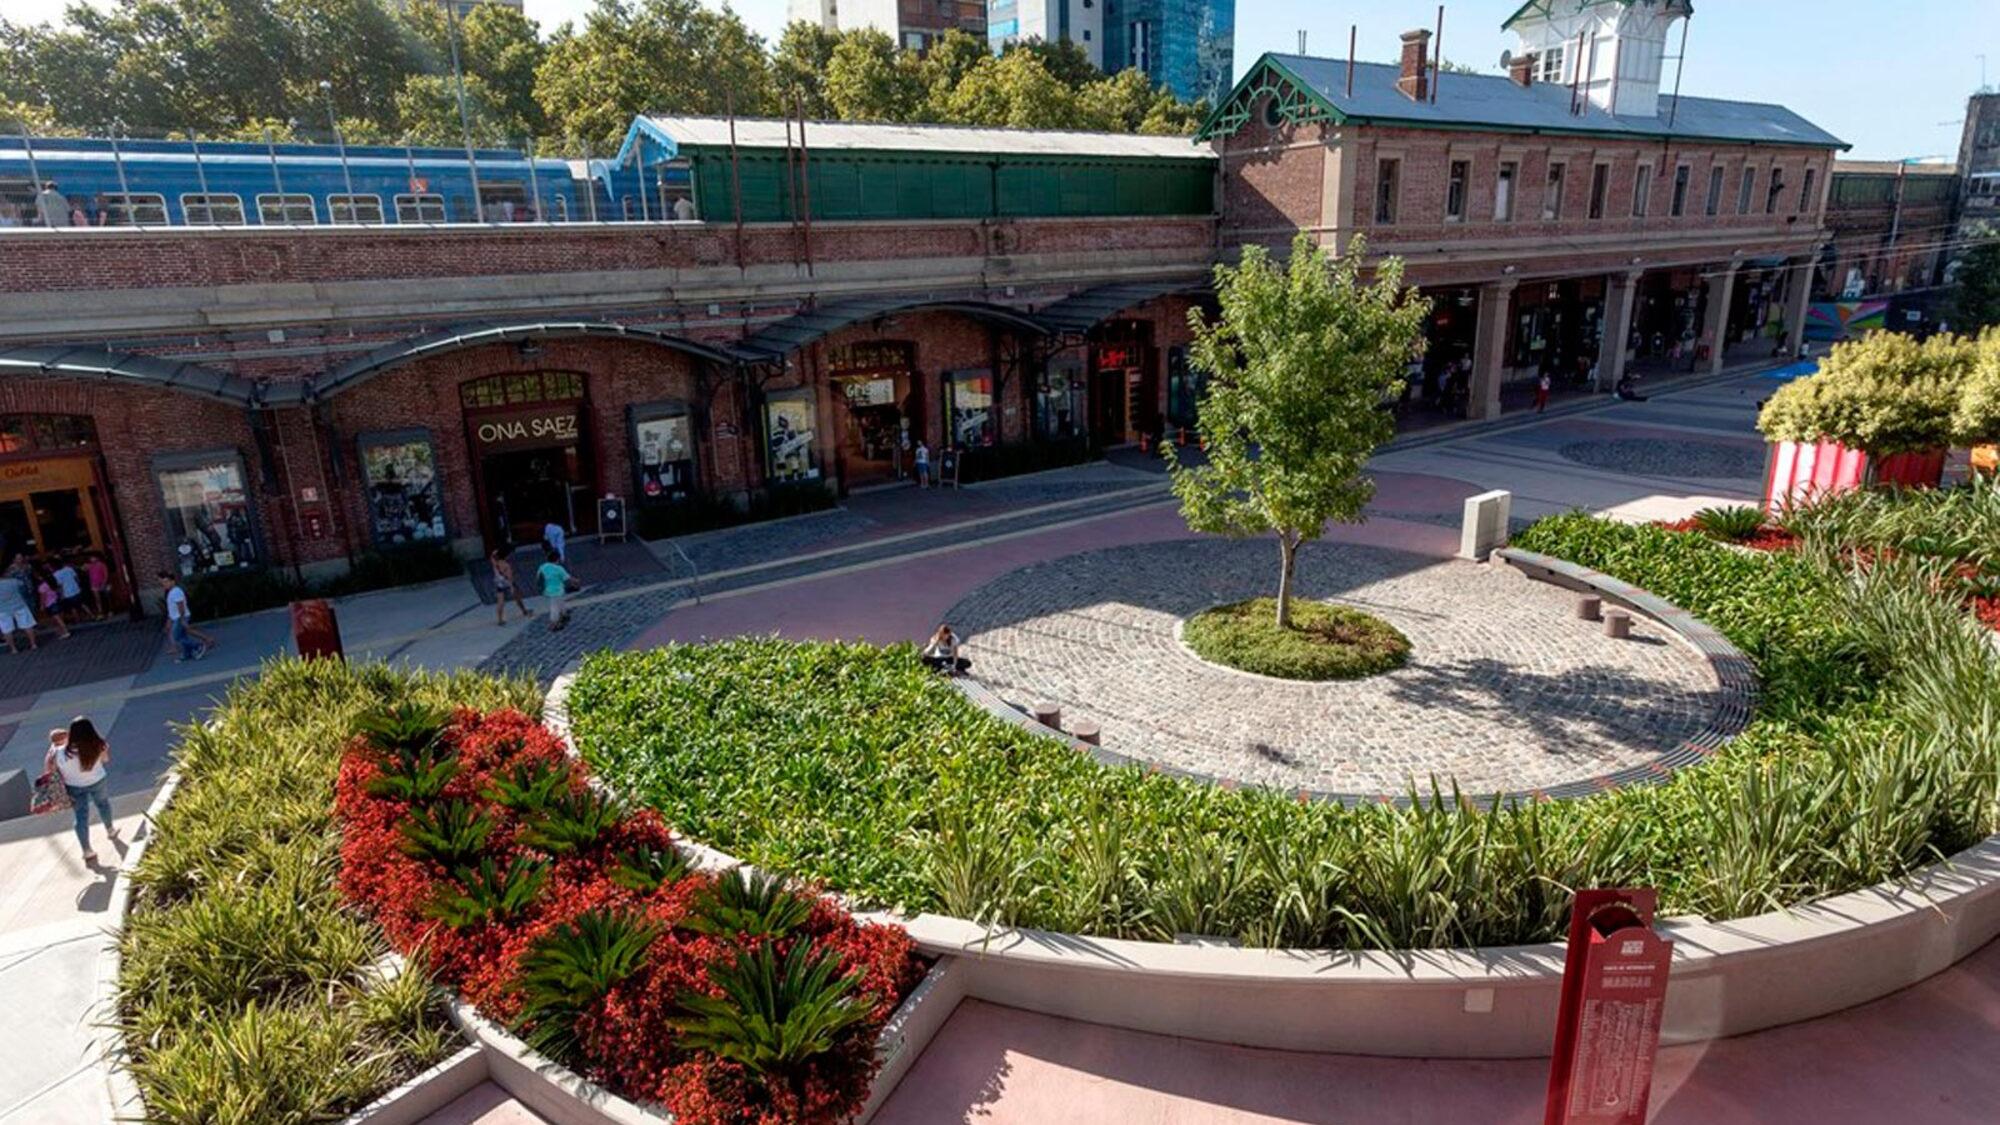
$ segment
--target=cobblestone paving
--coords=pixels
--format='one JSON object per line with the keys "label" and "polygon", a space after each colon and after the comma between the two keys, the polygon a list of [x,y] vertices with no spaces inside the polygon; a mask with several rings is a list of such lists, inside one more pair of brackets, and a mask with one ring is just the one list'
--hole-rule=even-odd
{"label": "cobblestone paving", "polygon": [[1016,570],[975,591],[952,610],[979,680],[1013,702],[1056,701],[1068,721],[1082,717],[1100,722],[1105,750],[1172,768],[1249,783],[1327,792],[1396,795],[1434,775],[1471,793],[1540,789],[1645,763],[1704,731],[1721,702],[1720,685],[1707,664],[1649,620],[1635,617],[1631,641],[1609,641],[1596,623],[1574,620],[1572,595],[1507,569],[1346,544],[1316,543],[1301,550],[1299,588],[1304,596],[1356,606],[1392,622],[1413,641],[1407,667],[1361,681],[1305,685],[1251,677],[1209,664],[1179,645],[1175,623],[1209,605],[1270,592],[1277,575],[1275,545],[1258,540],[1158,543],[1084,553]]}
{"label": "cobblestone paving", "polygon": [[[573,605],[569,626],[559,631],[550,631],[542,614],[546,604],[541,598],[531,598],[528,607],[538,615],[478,666],[481,671],[532,676],[545,686],[560,672],[592,651],[621,648],[644,629],[656,623],[688,594],[682,587],[655,590],[606,602]],[[661,582],[662,574],[647,574],[586,587],[577,598],[590,598]]]}
{"label": "cobblestone paving", "polygon": [[1563,445],[1556,451],[1562,458],[1585,466],[1636,476],[1652,476],[1739,479],[1762,479],[1766,456],[1761,446],[1727,444],[1711,441],[1632,438],[1621,440],[1580,441]]}
{"label": "cobblestone paving", "polygon": [[841,508],[799,517],[683,537],[678,542],[704,575],[761,563],[817,549],[833,540],[856,536],[877,526],[877,521]]}

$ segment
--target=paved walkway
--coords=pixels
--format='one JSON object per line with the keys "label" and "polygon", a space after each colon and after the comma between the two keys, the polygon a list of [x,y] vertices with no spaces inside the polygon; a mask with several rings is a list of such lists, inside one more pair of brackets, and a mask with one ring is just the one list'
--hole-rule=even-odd
{"label": "paved walkway", "polygon": [[1067,718],[1098,721],[1106,750],[1187,773],[1331,796],[1398,796],[1456,782],[1468,795],[1542,790],[1643,764],[1705,732],[1719,708],[1721,685],[1705,660],[1646,619],[1637,619],[1632,640],[1611,641],[1594,622],[1576,620],[1572,594],[1504,567],[1346,543],[1313,544],[1299,552],[1296,596],[1353,607],[1386,620],[1411,640],[1410,660],[1405,667],[1347,682],[1296,683],[1249,675],[1208,663],[1178,641],[1178,625],[1204,608],[1269,593],[1276,578],[1276,553],[1267,541],[1195,540],[1089,551],[1018,569],[977,588],[945,615],[966,639],[975,677],[1015,703],[1054,700]]}

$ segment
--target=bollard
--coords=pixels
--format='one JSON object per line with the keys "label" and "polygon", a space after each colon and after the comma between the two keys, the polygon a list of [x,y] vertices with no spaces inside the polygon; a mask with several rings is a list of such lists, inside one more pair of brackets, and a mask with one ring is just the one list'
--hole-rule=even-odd
{"label": "bollard", "polygon": [[1099,746],[1101,737],[1099,724],[1086,720],[1080,720],[1075,723],[1069,733],[1077,740],[1093,746]]}
{"label": "bollard", "polygon": [[1592,621],[1600,620],[1601,606],[1601,597],[1594,595],[1584,595],[1577,598],[1575,609],[1576,616],[1579,620]]}
{"label": "bollard", "polygon": [[299,656],[306,659],[321,658],[345,659],[336,615],[331,603],[323,599],[309,599],[290,603],[290,612],[294,644]]}
{"label": "bollard", "polygon": [[1629,638],[1631,625],[1631,614],[1623,609],[1610,609],[1603,611],[1603,625],[1605,636],[1616,639]]}
{"label": "bollard", "polygon": [[1061,729],[1061,713],[1058,705],[1052,702],[1043,701],[1035,703],[1031,708],[1029,714],[1040,724],[1053,729]]}

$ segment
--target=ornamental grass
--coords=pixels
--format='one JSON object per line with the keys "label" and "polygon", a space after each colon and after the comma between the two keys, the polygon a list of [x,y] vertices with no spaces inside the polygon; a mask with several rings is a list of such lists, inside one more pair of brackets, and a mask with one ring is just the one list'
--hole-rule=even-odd
{"label": "ornamental grass", "polygon": [[1970,846],[2000,824],[2000,660],[1956,603],[1894,567],[1857,575],[1801,553],[1747,554],[1702,537],[1569,515],[1543,521],[1520,536],[1520,545],[1603,571],[1674,601],[1721,630],[1757,664],[1762,685],[1758,717],[1721,752],[1660,782],[1577,801],[1479,806],[1443,781],[1417,787],[1408,806],[1345,807],[1260,788],[1226,788],[1130,768],[1112,768],[980,710],[904,647],[756,639],[592,656],[568,698],[575,738],[599,774],[692,836],[767,868],[819,881],[865,904],[1096,935],[1164,940],[1200,933],[1262,946],[1376,948],[1506,945],[1558,938],[1573,888],[1601,884],[1659,886],[1667,913],[1737,918],[1859,888]]}

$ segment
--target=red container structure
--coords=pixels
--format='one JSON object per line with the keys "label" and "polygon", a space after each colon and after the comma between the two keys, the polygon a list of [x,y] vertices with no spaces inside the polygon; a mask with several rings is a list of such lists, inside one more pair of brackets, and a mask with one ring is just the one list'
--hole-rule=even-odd
{"label": "red container structure", "polygon": [[1659,897],[1653,888],[1617,889],[1581,889],[1575,894],[1543,1125],[1644,1125],[1674,944],[1651,929]]}
{"label": "red container structure", "polygon": [[1766,511],[1775,516],[1788,507],[1806,503],[1822,497],[1870,485],[1890,484],[1908,487],[1936,487],[1942,479],[1947,450],[1941,449],[1894,454],[1878,457],[1831,442],[1808,443],[1784,441],[1770,445],[1765,477],[1764,502]]}

